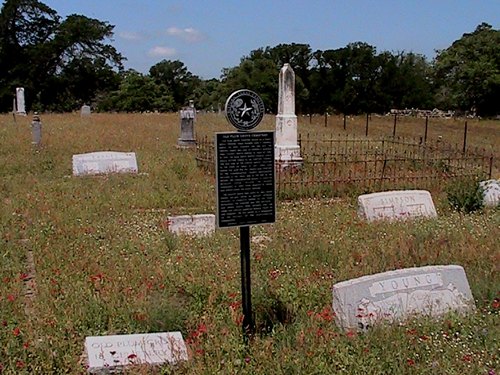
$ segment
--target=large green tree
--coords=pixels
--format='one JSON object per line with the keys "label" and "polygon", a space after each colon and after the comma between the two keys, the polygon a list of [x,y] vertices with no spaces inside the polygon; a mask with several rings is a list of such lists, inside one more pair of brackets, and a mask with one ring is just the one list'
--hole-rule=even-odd
{"label": "large green tree", "polygon": [[26,102],[28,106],[42,109],[65,110],[72,109],[85,102],[89,102],[102,90],[108,90],[117,85],[116,70],[121,70],[123,58],[109,42],[113,34],[113,26],[105,22],[79,15],[71,15],[62,21],[55,10],[36,0],[6,0],[0,11],[0,110],[6,111],[11,108],[13,94],[16,86],[23,86],[27,90]]}
{"label": "large green tree", "polygon": [[193,75],[181,61],[177,60],[173,61],[169,60],[163,60],[150,68],[149,74],[156,84],[165,86],[173,97],[174,101],[176,104],[177,108],[187,105],[189,100],[194,99],[194,93],[196,89],[200,84],[201,80],[197,76]]}
{"label": "large green tree", "polygon": [[439,94],[438,99],[443,107],[452,107],[460,110],[476,112],[480,115],[494,115],[500,113],[500,30],[494,29],[488,23],[482,23],[471,33],[466,33],[449,47],[439,52],[435,61],[436,80],[439,88]]}

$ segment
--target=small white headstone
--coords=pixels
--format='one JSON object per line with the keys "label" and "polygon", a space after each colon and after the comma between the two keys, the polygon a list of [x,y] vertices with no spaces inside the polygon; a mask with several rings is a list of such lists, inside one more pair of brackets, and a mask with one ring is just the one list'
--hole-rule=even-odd
{"label": "small white headstone", "polygon": [[19,87],[17,88],[16,89],[16,110],[17,114],[26,115],[25,102],[25,97],[24,88],[20,87]]}
{"label": "small white headstone", "polygon": [[493,180],[489,180],[480,182],[480,186],[484,189],[483,194],[484,197],[483,202],[484,206],[489,207],[497,207],[500,203],[500,180],[496,180],[492,179]]}
{"label": "small white headstone", "polygon": [[122,335],[98,336],[85,337],[85,346],[88,362],[88,371],[91,373],[104,373],[135,364],[160,365],[166,363],[174,364],[180,361],[184,361],[188,360],[187,348],[180,332],[170,332],[166,333],[157,333]]}
{"label": "small white headstone", "polygon": [[83,117],[92,115],[91,114],[91,110],[90,106],[86,105],[83,105],[81,108],[81,116]]}
{"label": "small white headstone", "polygon": [[170,232],[177,234],[183,234],[201,236],[206,236],[212,234],[215,230],[215,214],[200,214],[198,215],[191,215],[169,216],[167,219],[167,227]]}
{"label": "small white headstone", "polygon": [[404,190],[400,191],[389,191],[362,195],[358,197],[358,212],[359,216],[364,218],[369,221],[381,219],[399,220],[417,217],[437,217],[436,210],[431,196],[429,192],[424,190]]}
{"label": "small white headstone", "polygon": [[113,152],[106,151],[102,152],[97,152],[73,155],[73,176],[104,174],[115,173],[137,173],[138,171],[136,157],[135,153]]}
{"label": "small white headstone", "polygon": [[333,286],[333,309],[336,315],[337,324],[344,329],[365,329],[382,321],[389,322],[407,319],[415,315],[424,315],[434,317],[438,317],[451,311],[464,313],[475,308],[474,302],[464,269],[460,266],[453,265],[445,266],[432,266],[402,269],[358,278],[338,283]]}

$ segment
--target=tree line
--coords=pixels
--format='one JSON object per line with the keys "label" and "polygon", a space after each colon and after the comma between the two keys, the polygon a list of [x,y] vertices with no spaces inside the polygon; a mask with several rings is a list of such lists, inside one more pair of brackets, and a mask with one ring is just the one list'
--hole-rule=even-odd
{"label": "tree line", "polygon": [[228,95],[236,89],[247,88],[259,93],[270,113],[277,111],[278,73],[284,63],[290,63],[296,73],[296,113],[384,113],[393,108],[436,108],[449,109],[486,116],[494,116],[500,114],[500,31],[485,23],[479,24],[473,32],[465,34],[446,49],[438,51],[434,61],[428,61],[426,57],[412,52],[377,52],[376,47],[362,42],[351,43],[342,48],[313,51],[308,44],[281,44],[257,49],[242,57],[238,66],[223,69],[220,79],[205,80],[191,73],[181,60],[163,60],[152,66],[147,74],[124,69],[123,62],[127,59],[110,44],[114,27],[107,22],[80,15],[71,15],[63,19],[51,8],[37,0],[6,0],[0,12],[0,112],[11,111],[16,86],[25,88],[27,109],[42,111],[72,111],[86,103],[101,111],[176,111],[193,99],[198,109],[217,110],[222,107]]}

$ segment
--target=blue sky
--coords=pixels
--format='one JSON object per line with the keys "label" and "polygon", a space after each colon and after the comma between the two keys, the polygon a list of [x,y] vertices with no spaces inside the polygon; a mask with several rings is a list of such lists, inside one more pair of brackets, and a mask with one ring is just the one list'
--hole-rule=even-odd
{"label": "blue sky", "polygon": [[272,0],[187,0],[179,1],[157,0],[40,0],[64,16],[76,13],[108,22],[115,26],[114,46],[126,57],[125,67],[147,73],[150,67],[163,59],[182,61],[192,73],[206,79],[220,77],[223,68],[238,66],[241,58],[257,48],[276,45],[282,43],[305,43],[310,45],[313,51],[341,48],[349,43],[359,41],[369,43],[380,51],[411,51],[433,58],[437,49],[447,48],[464,33],[471,32],[482,22],[487,22],[495,28],[500,28],[500,0]]}

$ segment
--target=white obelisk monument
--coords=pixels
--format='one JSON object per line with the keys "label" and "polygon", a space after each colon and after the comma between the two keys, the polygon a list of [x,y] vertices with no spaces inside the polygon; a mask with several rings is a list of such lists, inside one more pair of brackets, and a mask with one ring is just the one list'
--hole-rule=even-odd
{"label": "white obelisk monument", "polygon": [[302,165],[303,160],[300,154],[300,147],[298,143],[297,118],[295,114],[295,75],[291,66],[287,62],[281,69],[279,75],[279,88],[278,111],[276,118],[276,132],[275,155],[275,161],[280,164],[280,169],[285,169],[288,167],[298,166]]}

